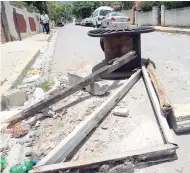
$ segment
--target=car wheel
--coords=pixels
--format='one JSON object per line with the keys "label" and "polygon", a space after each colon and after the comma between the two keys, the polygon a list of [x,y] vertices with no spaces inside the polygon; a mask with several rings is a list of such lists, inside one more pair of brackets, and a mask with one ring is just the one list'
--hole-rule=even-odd
{"label": "car wheel", "polygon": [[100,45],[102,50],[104,51],[104,49],[103,38],[101,36],[100,41]]}

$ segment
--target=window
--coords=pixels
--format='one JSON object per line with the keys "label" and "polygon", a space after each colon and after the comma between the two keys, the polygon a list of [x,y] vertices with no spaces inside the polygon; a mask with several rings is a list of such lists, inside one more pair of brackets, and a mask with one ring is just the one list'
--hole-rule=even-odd
{"label": "window", "polygon": [[99,16],[100,15],[101,16],[105,16],[112,11],[110,10],[100,10]]}

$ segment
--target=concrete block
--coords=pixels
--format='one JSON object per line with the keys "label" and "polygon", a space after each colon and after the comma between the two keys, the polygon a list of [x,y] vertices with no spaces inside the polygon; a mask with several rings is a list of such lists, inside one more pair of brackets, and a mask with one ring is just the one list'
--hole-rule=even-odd
{"label": "concrete block", "polygon": [[99,82],[95,82],[86,88],[90,91],[90,93],[93,95],[99,95],[97,96],[101,95],[104,95],[109,89],[109,83],[106,81],[97,81]]}
{"label": "concrete block", "polygon": [[127,117],[129,116],[129,110],[125,108],[121,107],[117,107],[113,110],[113,114],[116,116]]}
{"label": "concrete block", "polygon": [[9,110],[12,108],[16,107],[23,106],[27,99],[27,97],[26,93],[21,90],[17,89],[13,89],[15,90],[8,91],[8,92],[4,94],[3,99],[4,100],[2,100],[6,108]]}
{"label": "concrete block", "polygon": [[[92,94],[93,95],[104,95],[109,89],[109,83],[106,81],[99,81],[95,82],[85,87],[84,90]],[[80,82],[80,81],[84,78],[75,74],[67,73],[69,82],[70,85],[72,86]]]}

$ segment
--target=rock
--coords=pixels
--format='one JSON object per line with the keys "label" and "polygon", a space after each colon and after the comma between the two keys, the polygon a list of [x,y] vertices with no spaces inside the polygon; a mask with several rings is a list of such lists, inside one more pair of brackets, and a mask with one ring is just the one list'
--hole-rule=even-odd
{"label": "rock", "polygon": [[24,144],[24,141],[19,141],[19,144],[22,145]]}
{"label": "rock", "polygon": [[20,107],[18,106],[23,106],[27,99],[27,97],[26,93],[19,89],[13,89],[13,90],[6,92],[2,97],[2,102],[4,106],[5,104],[6,109],[10,110],[11,108]]}
{"label": "rock", "polygon": [[0,152],[7,150],[9,150],[9,145],[7,144],[3,144],[5,145],[1,145],[0,148]]}
{"label": "rock", "polygon": [[33,155],[33,152],[26,152],[25,155],[27,157],[29,157]]}
{"label": "rock", "polygon": [[74,156],[73,160],[75,161],[78,160],[79,156],[80,155],[75,155],[77,156]]}
{"label": "rock", "polygon": [[30,137],[30,139],[25,140],[26,145],[27,143],[31,143],[33,141]]}
{"label": "rock", "polygon": [[108,91],[110,87],[109,88],[109,83],[106,81],[97,81],[99,82],[94,82],[94,83],[87,87],[87,91],[88,89],[92,95],[97,95],[98,96],[103,95]]}
{"label": "rock", "polygon": [[41,122],[39,121],[37,121],[35,125],[35,127],[39,127]]}
{"label": "rock", "polygon": [[47,117],[54,118],[52,117],[56,114],[55,113],[52,109],[48,108],[43,112],[43,116],[46,117]]}
{"label": "rock", "polygon": [[127,117],[129,116],[129,110],[125,108],[121,107],[117,107],[113,110],[113,114],[116,116]]}
{"label": "rock", "polygon": [[[92,94],[93,95],[99,95],[97,96],[103,95],[108,91],[110,87],[109,88],[109,83],[106,81],[99,81],[95,82],[85,87],[84,86],[85,91],[86,91]],[[67,73],[69,81],[70,86],[72,86],[80,82],[80,81],[84,78],[75,74]]]}
{"label": "rock", "polygon": [[104,130],[108,129],[108,124],[105,124],[105,123],[101,125],[101,128]]}
{"label": "rock", "polygon": [[118,165],[112,168],[107,172],[109,173],[134,173],[134,168],[133,164],[120,164],[122,165]]}
{"label": "rock", "polygon": [[32,147],[33,145],[33,143],[31,142],[29,143],[28,143],[24,146],[27,147]]}
{"label": "rock", "polygon": [[107,173],[109,170],[110,166],[106,164],[102,165],[99,169],[100,172]]}
{"label": "rock", "polygon": [[45,98],[45,93],[42,88],[36,88],[33,94],[33,96],[35,99],[42,100]]}

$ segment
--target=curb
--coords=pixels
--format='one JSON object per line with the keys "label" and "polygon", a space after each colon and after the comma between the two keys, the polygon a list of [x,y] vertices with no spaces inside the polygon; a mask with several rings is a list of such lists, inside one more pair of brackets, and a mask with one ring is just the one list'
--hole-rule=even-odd
{"label": "curb", "polygon": [[156,29],[155,27],[155,31],[161,32],[174,33],[181,34],[190,35],[190,31],[186,31],[174,30],[166,30]]}
{"label": "curb", "polygon": [[17,65],[16,71],[17,73],[16,74],[12,74],[12,77],[0,87],[0,94],[1,96],[7,91],[15,86],[19,83],[22,82],[22,81],[28,70],[33,65],[37,58],[40,53],[40,49],[36,48],[38,49],[36,49],[25,59],[23,63],[18,66]]}

